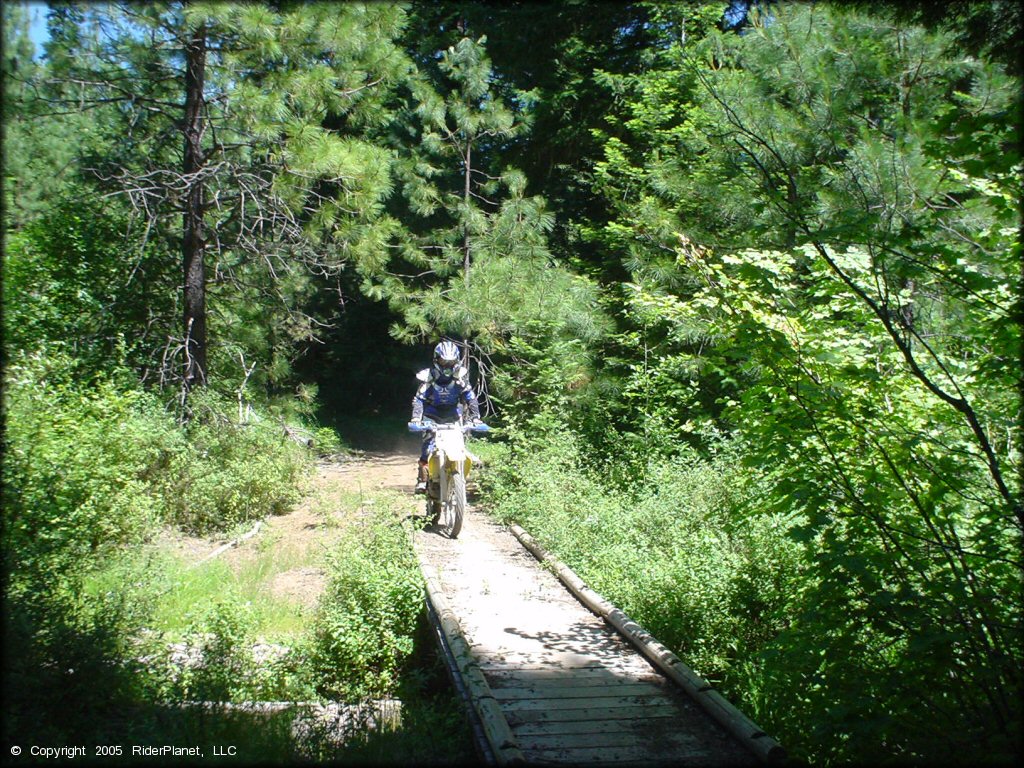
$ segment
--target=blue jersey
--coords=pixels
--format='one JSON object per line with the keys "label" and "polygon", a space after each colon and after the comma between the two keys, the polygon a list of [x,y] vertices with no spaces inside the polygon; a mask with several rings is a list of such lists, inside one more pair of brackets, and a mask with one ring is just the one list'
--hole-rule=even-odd
{"label": "blue jersey", "polygon": [[413,410],[412,417],[414,421],[428,419],[438,423],[453,423],[460,421],[464,405],[472,419],[479,419],[479,406],[474,392],[465,376],[465,369],[459,369],[454,377],[443,383],[436,378],[431,368],[420,372],[417,377],[423,382],[415,394],[412,404]]}

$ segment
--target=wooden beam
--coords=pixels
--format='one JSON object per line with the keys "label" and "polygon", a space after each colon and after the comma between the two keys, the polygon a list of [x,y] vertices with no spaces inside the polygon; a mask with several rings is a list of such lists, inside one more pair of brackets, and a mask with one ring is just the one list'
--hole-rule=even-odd
{"label": "wooden beam", "polygon": [[550,567],[558,577],[586,607],[609,623],[668,677],[676,683],[694,699],[708,714],[762,761],[771,764],[779,764],[787,760],[786,751],[731,703],[714,690],[711,685],[623,612],[585,584],[570,568],[551,555],[520,526],[514,524],[509,528],[513,534],[537,559]]}
{"label": "wooden beam", "polygon": [[507,721],[472,653],[456,617],[450,608],[442,590],[435,567],[421,562],[421,570],[423,574],[428,597],[433,605],[443,632],[451,650],[464,685],[469,692],[484,732],[499,765],[521,765],[526,762]]}

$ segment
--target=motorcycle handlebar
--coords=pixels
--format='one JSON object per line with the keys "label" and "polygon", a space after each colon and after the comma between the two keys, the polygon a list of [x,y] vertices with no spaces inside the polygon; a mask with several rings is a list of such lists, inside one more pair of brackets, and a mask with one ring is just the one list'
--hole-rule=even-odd
{"label": "motorcycle handlebar", "polygon": [[492,429],[487,425],[482,423],[476,424],[469,424],[459,425],[455,424],[447,425],[439,425],[427,419],[422,422],[418,422],[410,421],[407,426],[410,432],[419,433],[430,431],[436,431],[439,427],[444,428],[460,427],[464,432],[488,432]]}

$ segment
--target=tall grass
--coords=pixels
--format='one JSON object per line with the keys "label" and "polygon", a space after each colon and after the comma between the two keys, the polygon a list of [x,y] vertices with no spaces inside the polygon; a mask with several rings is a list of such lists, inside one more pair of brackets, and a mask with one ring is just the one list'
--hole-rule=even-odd
{"label": "tall grass", "polygon": [[[152,551],[133,556],[144,561],[145,576],[149,581],[154,595],[148,628],[163,635],[169,641],[179,641],[187,627],[210,606],[223,599],[256,607],[253,631],[256,636],[273,642],[284,641],[299,636],[313,611],[292,600],[274,595],[269,588],[274,577],[291,569],[314,564],[319,561],[310,555],[287,549],[280,554],[272,550],[264,550],[234,567],[222,557],[197,564],[155,547]],[[111,565],[89,575],[83,586],[86,593],[96,595],[114,589],[120,589],[124,582],[124,568],[119,559]]]}

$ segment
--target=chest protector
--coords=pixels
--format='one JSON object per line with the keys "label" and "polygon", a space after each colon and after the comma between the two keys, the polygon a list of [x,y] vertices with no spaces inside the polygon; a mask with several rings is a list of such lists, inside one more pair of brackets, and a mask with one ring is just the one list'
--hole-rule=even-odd
{"label": "chest protector", "polygon": [[431,401],[437,406],[444,409],[457,407],[462,388],[453,380],[444,385],[434,382],[431,386],[431,391],[428,396]]}

